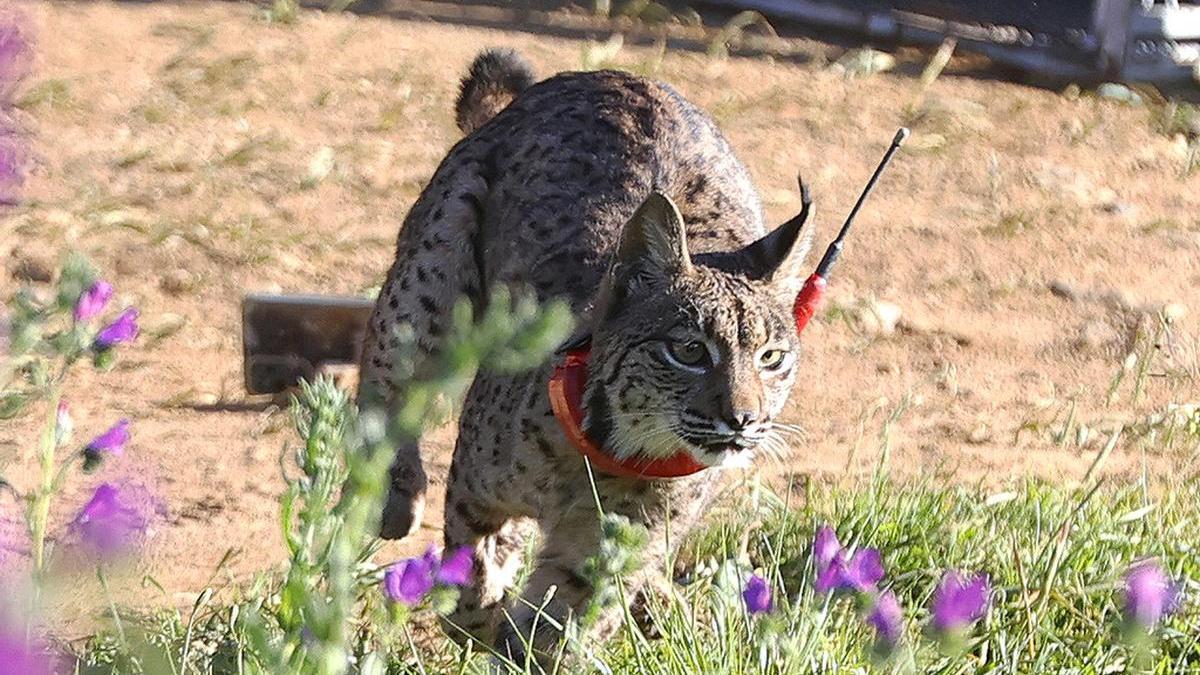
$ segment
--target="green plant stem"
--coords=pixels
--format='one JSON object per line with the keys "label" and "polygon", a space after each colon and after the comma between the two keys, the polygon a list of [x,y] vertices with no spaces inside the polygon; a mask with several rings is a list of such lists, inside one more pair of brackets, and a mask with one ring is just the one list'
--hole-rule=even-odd
{"label": "green plant stem", "polygon": [[50,394],[48,421],[41,435],[39,456],[40,482],[30,496],[26,519],[31,541],[33,591],[30,606],[28,630],[32,630],[34,615],[39,604],[44,584],[45,568],[45,540],[51,500],[55,489],[56,475],[54,466],[55,452],[57,444],[56,433],[57,410],[61,397],[61,388],[55,385]]}
{"label": "green plant stem", "polygon": [[106,577],[101,566],[97,564],[96,571],[96,575],[102,589],[107,604],[114,621],[114,624],[122,645],[128,645],[127,638],[120,616],[110,592]]}

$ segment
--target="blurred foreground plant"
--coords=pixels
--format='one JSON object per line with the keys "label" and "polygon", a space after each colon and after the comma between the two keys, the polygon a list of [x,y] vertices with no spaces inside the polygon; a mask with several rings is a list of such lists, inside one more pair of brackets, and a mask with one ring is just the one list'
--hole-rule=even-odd
{"label": "blurred foreground plant", "polygon": [[[46,545],[51,503],[64,484],[72,467],[79,463],[86,472],[98,467],[106,455],[120,454],[129,438],[128,420],[122,420],[82,448],[60,457],[58,452],[70,446],[74,424],[63,395],[72,367],[89,358],[97,368],[107,369],[114,363],[114,347],[137,338],[137,310],[129,307],[107,325],[99,321],[113,298],[113,286],[98,277],[93,267],[79,255],[68,256],[52,294],[39,289],[20,288],[7,306],[11,337],[2,347],[4,359],[0,366],[0,419],[13,418],[31,403],[45,402],[46,414],[36,453],[39,468],[35,485],[23,493],[0,477],[0,487],[24,505],[24,518],[29,538],[31,569],[27,604],[20,613],[25,623],[25,650],[34,650],[42,595],[46,587],[49,553]],[[145,528],[150,514],[143,503],[134,503],[115,485],[103,484],[73,520],[68,532],[78,543],[81,559],[96,566],[122,553]],[[4,604],[12,603],[18,593],[8,588]],[[17,613],[14,607],[0,607],[6,614]]]}
{"label": "blurred foreground plant", "polygon": [[[290,411],[303,444],[293,455],[301,475],[288,479],[288,489],[282,500],[281,520],[290,556],[274,619],[280,633],[272,636],[263,617],[252,611],[250,623],[262,664],[269,672],[332,675],[348,672],[384,672],[384,657],[367,641],[354,641],[354,628],[382,618],[377,601],[382,570],[370,561],[378,546],[375,537],[386,491],[387,471],[396,446],[419,435],[425,425],[450,413],[447,402],[459,399],[479,368],[511,373],[541,364],[570,331],[570,311],[560,302],[541,308],[530,297],[515,300],[503,289],[493,293],[483,314],[476,317],[465,299],[457,305],[449,337],[435,356],[421,357],[411,333],[398,334],[396,400],[403,402],[391,416],[368,394],[358,408],[327,378],[304,384]],[[396,577],[397,597],[419,601],[438,579],[450,590],[470,571],[456,551],[438,563],[420,565],[410,560],[414,575],[431,578],[410,593],[401,593]],[[395,618],[404,619],[406,604],[391,605]]]}

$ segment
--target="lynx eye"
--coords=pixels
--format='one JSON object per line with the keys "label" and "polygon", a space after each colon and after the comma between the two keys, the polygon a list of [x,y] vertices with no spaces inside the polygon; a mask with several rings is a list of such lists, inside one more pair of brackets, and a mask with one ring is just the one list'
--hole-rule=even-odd
{"label": "lynx eye", "polygon": [[671,359],[684,366],[693,367],[702,367],[708,364],[708,351],[704,343],[697,341],[667,342],[667,350]]}
{"label": "lynx eye", "polygon": [[787,360],[788,352],[780,349],[770,349],[763,352],[759,357],[759,365],[762,369],[769,370],[777,370],[783,366]]}

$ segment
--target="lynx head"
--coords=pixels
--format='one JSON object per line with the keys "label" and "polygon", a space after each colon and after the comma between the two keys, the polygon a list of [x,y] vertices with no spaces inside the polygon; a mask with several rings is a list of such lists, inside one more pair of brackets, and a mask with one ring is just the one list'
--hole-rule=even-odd
{"label": "lynx head", "polygon": [[787,400],[796,375],[799,345],[791,306],[803,282],[802,263],[811,241],[799,235],[810,208],[806,191],[802,213],[741,251],[690,258],[681,214],[669,197],[654,191],[626,224],[596,304],[583,424],[590,438],[620,458],[635,456],[666,457],[684,448],[705,466],[747,464],[756,449],[780,452],[784,428],[775,421]]}

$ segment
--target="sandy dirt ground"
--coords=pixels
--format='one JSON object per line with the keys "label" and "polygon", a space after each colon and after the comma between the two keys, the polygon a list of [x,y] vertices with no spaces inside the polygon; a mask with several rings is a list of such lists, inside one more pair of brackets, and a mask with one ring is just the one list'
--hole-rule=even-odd
{"label": "sandy dirt ground", "polygon": [[[239,552],[217,579],[243,579],[282,560],[276,501],[283,488],[279,456],[294,438],[284,410],[241,390],[239,299],[249,291],[363,293],[382,282],[402,216],[457,135],[450,112],[459,76],[479,48],[495,44],[519,48],[543,74],[582,68],[586,42],[417,20],[305,13],[294,26],[268,23],[256,7],[237,4],[43,3],[30,7],[39,41],[19,116],[32,136],[35,160],[26,202],[0,221],[0,294],[8,298],[28,265],[51,265],[70,247],[86,252],[115,284],[121,301],[142,307],[146,335],[109,375],[81,369],[70,392],[79,436],[87,439],[120,415],[134,420],[129,451],[98,476],[69,481],[58,523],[99,479],[141,481],[162,496],[169,510],[147,552],[143,567],[167,592],[133,588],[124,597],[181,604],[207,583],[227,549]],[[788,414],[808,435],[787,460],[758,467],[767,478],[863,476],[878,462],[881,425],[902,405],[891,434],[890,466],[898,475],[935,475],[1002,488],[1029,476],[1069,482],[1080,477],[1104,441],[1102,430],[1199,397],[1196,317],[1200,312],[1200,170],[1189,174],[1187,141],[1160,133],[1151,108],[1021,86],[974,75],[956,63],[922,95],[917,76],[928,55],[910,54],[896,73],[850,78],[827,66],[843,49],[809,42],[805,59],[713,58],[699,52],[625,47],[610,62],[670,82],[714,116],[757,181],[771,219],[780,222],[799,208],[794,175],[802,170],[815,193],[818,241],[828,241],[899,124],[915,132],[863,213],[833,283],[829,308],[807,332],[805,366]],[[1118,478],[1142,471],[1193,477],[1195,458],[1187,449],[1150,448],[1128,433],[1104,469]],[[38,413],[0,427],[0,454],[14,483],[28,485]],[[1128,382],[1108,406],[1108,383],[1138,344],[1153,355],[1142,401],[1133,402]],[[417,539],[384,550],[396,556],[439,539],[438,494],[454,431],[438,430],[433,510]],[[1190,310],[1157,345],[1137,341],[1139,317],[1171,302]],[[894,332],[873,317],[894,305],[902,314]]]}

